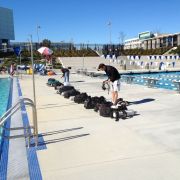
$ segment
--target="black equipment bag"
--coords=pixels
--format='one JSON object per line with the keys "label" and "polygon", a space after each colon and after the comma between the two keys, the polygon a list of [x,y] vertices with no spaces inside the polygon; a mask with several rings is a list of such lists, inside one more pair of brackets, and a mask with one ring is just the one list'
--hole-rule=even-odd
{"label": "black equipment bag", "polygon": [[84,104],[84,108],[89,109],[93,109],[94,107],[94,105],[92,101],[92,98],[90,96],[85,100]]}
{"label": "black equipment bag", "polygon": [[62,86],[64,86],[64,84],[58,81],[58,83],[57,81],[54,85],[54,89],[57,90],[57,87]]}
{"label": "black equipment bag", "polygon": [[123,100],[123,98],[118,98],[115,103],[116,104],[121,103]]}
{"label": "black equipment bag", "polygon": [[86,93],[82,93],[80,94],[75,96],[74,98],[74,102],[80,104],[81,103],[85,103],[83,102],[87,99],[88,95]]}
{"label": "black equipment bag", "polygon": [[99,111],[100,107],[100,106],[104,105],[110,107],[112,106],[112,102],[106,101],[102,103],[97,103],[94,108],[94,111],[97,112]]}
{"label": "black equipment bag", "polygon": [[112,107],[105,104],[100,104],[99,108],[99,112],[100,116],[107,117],[112,117],[113,116],[113,112],[111,108]]}
{"label": "black equipment bag", "polygon": [[[62,83],[58,81],[54,81],[52,84],[53,87],[62,86],[63,84]],[[56,88],[55,87],[55,89],[56,89]]]}
{"label": "black equipment bag", "polygon": [[63,87],[59,89],[58,93],[61,94],[62,94],[62,92],[68,91],[74,89],[74,87],[72,86],[63,86]]}
{"label": "black equipment bag", "polygon": [[119,104],[118,105],[118,110],[121,111],[127,110],[126,102],[122,101],[124,102],[122,102]]}
{"label": "black equipment bag", "polygon": [[118,98],[120,99],[117,99],[115,103],[116,105],[124,103],[126,104],[126,106],[130,105],[130,104],[128,101],[124,101],[123,98]]}
{"label": "black equipment bag", "polygon": [[117,120],[115,121],[119,121],[119,118],[124,119],[126,119],[127,115],[126,111],[127,109],[126,105],[126,101],[119,101],[117,105],[116,104],[117,108],[112,109],[113,113],[113,117]]}
{"label": "black equipment bag", "polygon": [[85,108],[88,109],[94,109],[95,108],[97,104],[101,104],[106,102],[105,98],[103,96],[99,97],[95,96],[96,97],[88,97],[85,102],[84,105]]}
{"label": "black equipment bag", "polygon": [[127,114],[125,110],[120,110],[120,111],[117,109],[113,109],[113,117],[111,118],[115,118],[115,121],[119,121],[120,117],[122,119],[126,119],[127,118]]}
{"label": "black equipment bag", "polygon": [[70,89],[72,90],[65,91],[64,94],[64,98],[69,98],[71,96],[75,96],[81,93],[75,89]]}

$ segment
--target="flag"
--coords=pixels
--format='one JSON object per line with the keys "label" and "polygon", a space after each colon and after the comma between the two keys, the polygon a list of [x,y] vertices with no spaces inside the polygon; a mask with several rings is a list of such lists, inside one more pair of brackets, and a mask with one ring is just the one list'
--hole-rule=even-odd
{"label": "flag", "polygon": [[16,48],[12,48],[14,49],[14,52],[18,57],[21,53],[21,47],[14,47]]}

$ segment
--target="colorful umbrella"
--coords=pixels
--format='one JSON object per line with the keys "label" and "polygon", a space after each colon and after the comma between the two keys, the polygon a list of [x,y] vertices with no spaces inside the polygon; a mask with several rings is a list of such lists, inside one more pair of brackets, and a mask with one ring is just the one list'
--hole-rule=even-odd
{"label": "colorful umbrella", "polygon": [[52,50],[47,47],[42,47],[37,50],[37,51],[42,54],[47,56],[52,54],[54,52]]}

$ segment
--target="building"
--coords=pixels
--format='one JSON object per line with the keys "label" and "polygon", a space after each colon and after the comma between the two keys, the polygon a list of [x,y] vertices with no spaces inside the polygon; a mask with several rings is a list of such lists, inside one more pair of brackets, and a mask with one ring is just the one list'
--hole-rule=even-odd
{"label": "building", "polygon": [[174,34],[160,34],[152,38],[147,39],[143,41],[142,46],[143,49],[154,49],[166,47],[172,48],[175,47],[180,46],[180,33],[176,33]]}
{"label": "building", "polygon": [[141,48],[141,40],[140,42],[139,38],[133,38],[131,39],[125,40],[124,45],[124,49],[132,49]]}
{"label": "building", "polygon": [[159,48],[168,47],[172,48],[175,47],[180,46],[180,33],[168,34],[163,34],[151,33],[150,31],[146,31],[146,32],[139,33],[138,37],[131,39],[125,40],[124,47],[124,49],[133,49],[137,48],[146,49],[155,49]]}
{"label": "building", "polygon": [[14,40],[15,39],[14,30],[13,12],[11,9],[7,9],[7,8],[0,7],[0,49],[3,49],[9,47],[10,40]]}

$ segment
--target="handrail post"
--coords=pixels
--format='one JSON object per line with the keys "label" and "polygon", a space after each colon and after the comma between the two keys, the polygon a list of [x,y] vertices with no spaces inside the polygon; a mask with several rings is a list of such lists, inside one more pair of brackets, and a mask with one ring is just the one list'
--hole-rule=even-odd
{"label": "handrail post", "polygon": [[32,100],[28,98],[23,98],[24,101],[29,101],[30,103],[25,103],[30,105],[31,104],[32,109],[33,121],[33,135],[35,139],[35,144],[37,147],[38,143],[38,128],[37,117],[37,113],[36,106]]}
{"label": "handrail post", "polygon": [[[31,99],[27,98],[21,98],[15,105],[5,112],[1,118],[0,119],[0,128],[4,123],[5,122],[6,122],[8,118],[17,112],[23,105],[24,102],[24,105],[28,105],[32,107],[33,125],[33,135],[35,139],[35,144],[37,147],[38,143],[38,130],[37,115],[36,107],[34,103]],[[28,133],[29,135],[29,132]]]}
{"label": "handrail post", "polygon": [[33,121],[33,135],[35,138],[35,144],[37,147],[38,143],[38,129],[37,116],[36,105],[35,107],[34,103],[25,102],[25,105],[30,105],[32,107]]}
{"label": "handrail post", "polygon": [[34,127],[35,125],[35,134],[36,138],[35,145],[38,146],[38,129],[37,116],[36,105],[34,109],[35,111],[34,116],[35,116],[34,120],[35,122]]}

